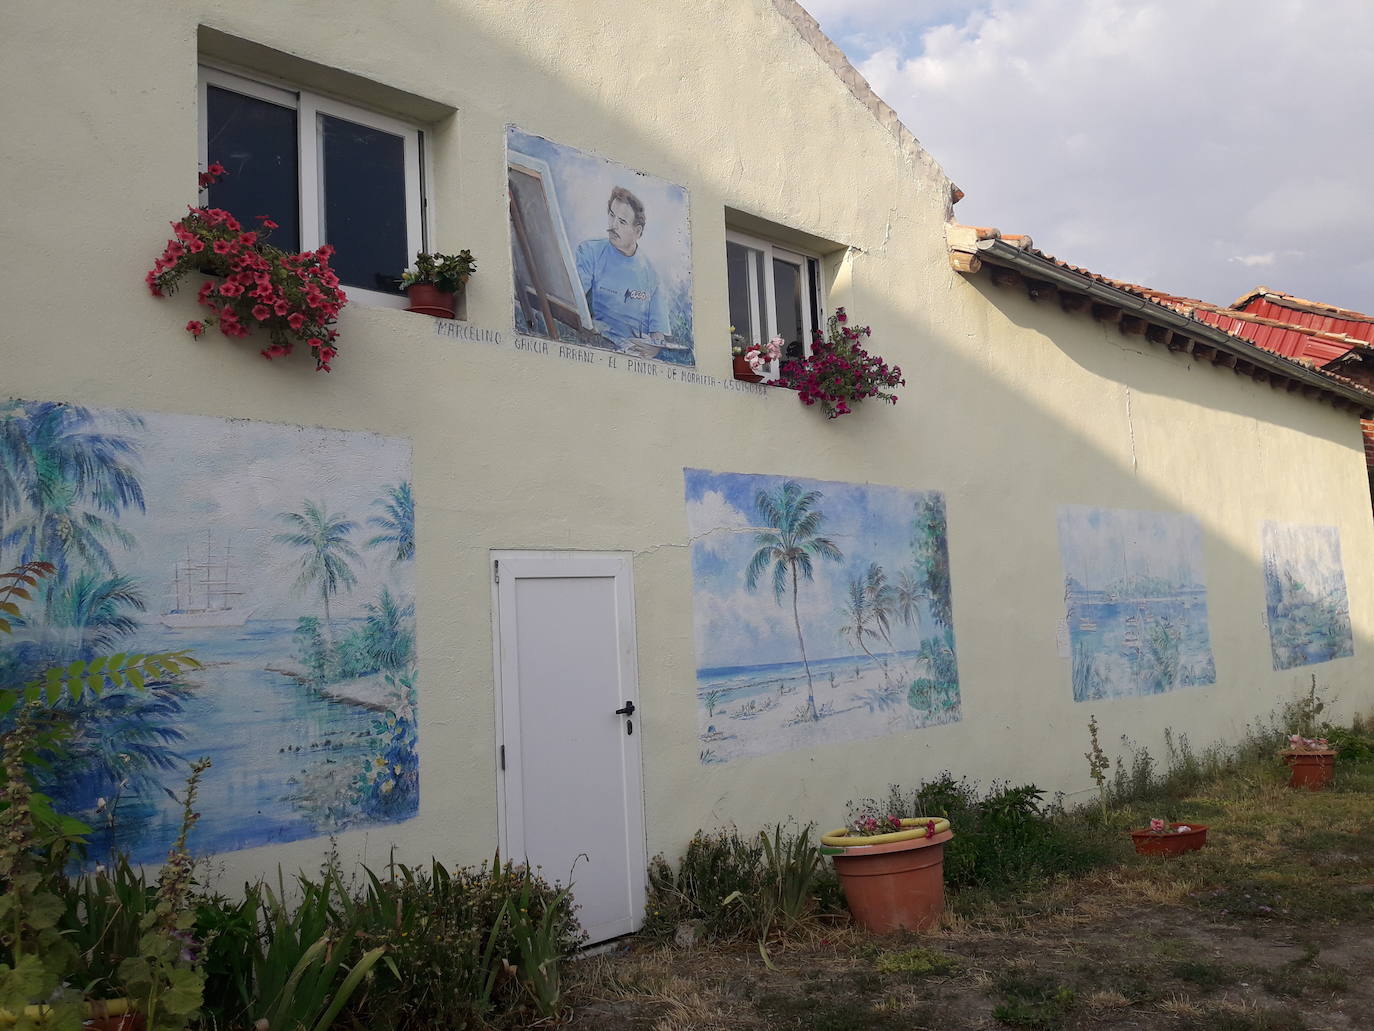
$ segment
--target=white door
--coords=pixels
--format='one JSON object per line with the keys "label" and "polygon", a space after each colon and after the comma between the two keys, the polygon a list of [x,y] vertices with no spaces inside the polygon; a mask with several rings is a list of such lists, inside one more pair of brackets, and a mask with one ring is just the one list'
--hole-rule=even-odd
{"label": "white door", "polygon": [[580,919],[592,943],[635,931],[642,925],[647,859],[644,831],[631,563],[627,553],[492,552],[496,619],[496,661],[499,700],[498,745],[502,768],[498,779],[503,853],[541,867],[544,877],[568,882],[570,870]]}

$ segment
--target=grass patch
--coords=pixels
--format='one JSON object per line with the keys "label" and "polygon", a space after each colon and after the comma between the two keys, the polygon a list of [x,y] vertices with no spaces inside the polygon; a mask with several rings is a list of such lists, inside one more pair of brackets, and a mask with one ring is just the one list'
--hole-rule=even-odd
{"label": "grass patch", "polygon": [[900,974],[916,977],[922,977],[951,974],[959,970],[961,965],[957,958],[940,951],[919,947],[902,950],[882,952],[877,956],[875,967],[882,974]]}
{"label": "grass patch", "polygon": [[1215,991],[1235,983],[1238,979],[1234,971],[1223,964],[1198,961],[1183,961],[1173,965],[1170,971],[1173,977],[1205,992]]}
{"label": "grass patch", "polygon": [[995,990],[1003,999],[993,1008],[993,1016],[1005,1024],[1042,1031],[1053,1031],[1064,1026],[1064,1019],[1075,1001],[1075,992],[1070,987],[1059,984],[1050,978],[1028,974],[1009,973],[996,980]]}

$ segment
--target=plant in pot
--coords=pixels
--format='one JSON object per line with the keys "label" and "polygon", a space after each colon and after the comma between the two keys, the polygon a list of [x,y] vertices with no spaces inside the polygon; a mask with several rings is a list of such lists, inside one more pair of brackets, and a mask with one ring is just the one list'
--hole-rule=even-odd
{"label": "plant in pot", "polygon": [[926,929],[938,923],[944,908],[943,845],[954,837],[948,819],[941,817],[904,818],[890,813],[880,813],[870,804],[852,808],[849,824],[821,836],[822,852],[831,856],[848,906],[857,924],[875,933]]}
{"label": "plant in pot", "polygon": [[455,317],[455,298],[475,271],[475,261],[470,251],[465,248],[455,255],[418,252],[414,264],[402,273],[401,282],[410,303],[406,310],[451,319]]}
{"label": "plant in pot", "polygon": [[[152,295],[160,297],[173,293],[186,275],[199,273],[212,277],[201,285],[196,300],[209,314],[186,324],[186,331],[197,338],[217,323],[223,336],[243,339],[254,327],[266,333],[271,342],[260,352],[266,360],[291,353],[296,342],[308,345],[318,370],[328,372],[337,353],[337,331],[331,328],[348,299],[328,261],[335,251],[327,244],[314,251],[291,253],[272,246],[265,241],[277,224],[265,215],[256,215],[257,229],[247,229],[228,210],[191,206],[187,215],[172,224],[173,236],[144,278]],[[200,187],[212,186],[226,171],[216,163],[200,176]]]}
{"label": "plant in pot", "polygon": [[783,363],[777,384],[797,390],[803,404],[809,406],[820,404],[828,419],[851,413],[856,405],[866,398],[873,397],[895,404],[898,398],[889,388],[906,385],[900,367],[887,363],[861,346],[861,341],[871,335],[871,326],[851,327],[845,309],[841,306],[829,317],[826,332],[814,331],[811,354],[801,359]]}
{"label": "plant in pot", "polygon": [[1136,853],[1144,855],[1173,856],[1202,848],[1206,843],[1207,827],[1199,824],[1170,823],[1161,818],[1153,818],[1148,828],[1130,831]]}
{"label": "plant in pot", "polygon": [[1325,737],[1307,737],[1297,733],[1289,735],[1287,746],[1278,753],[1290,770],[1289,787],[1311,790],[1322,790],[1333,780],[1337,750],[1332,748]]}
{"label": "plant in pot", "polygon": [[776,336],[763,344],[747,341],[731,326],[733,370],[734,379],[750,382],[761,382],[768,365],[780,357],[784,341],[782,337]]}

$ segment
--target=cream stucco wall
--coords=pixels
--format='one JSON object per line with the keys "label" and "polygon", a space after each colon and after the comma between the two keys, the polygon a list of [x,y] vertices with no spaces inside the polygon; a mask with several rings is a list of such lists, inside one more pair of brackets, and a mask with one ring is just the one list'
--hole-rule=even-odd
{"label": "cream stucco wall", "polygon": [[[1356,418],[1191,360],[950,271],[943,239],[950,187],[936,164],[881,125],[768,0],[717,0],[696,4],[458,0],[452,3],[276,2],[14,0],[8,5],[0,90],[6,145],[0,165],[0,341],[7,396],[366,430],[413,440],[417,497],[422,795],[417,819],[340,838],[343,854],[476,861],[490,855],[497,829],[489,550],[510,548],[632,551],[634,558],[649,851],[676,851],[695,828],[732,820],[745,829],[787,815],[834,822],[846,799],[951,769],[979,780],[1013,778],[1071,792],[1084,789],[1087,706],[1074,703],[1054,633],[1064,607],[1055,506],[1077,504],[1192,513],[1202,524],[1216,685],[1093,704],[1108,744],[1124,733],[1157,749],[1165,726],[1188,731],[1195,745],[1226,738],[1303,687],[1313,671],[1344,712],[1370,704],[1374,539]],[[480,263],[467,300],[470,324],[503,333],[501,346],[439,337],[430,318],[354,304],[340,320],[342,354],[327,378],[300,361],[262,362],[251,343],[184,335],[193,297],[154,300],[141,284],[174,216],[195,197],[198,26],[390,87],[394,94],[346,81],[338,88],[431,121],[435,248],[472,248]],[[878,483],[946,492],[963,721],[891,737],[704,767],[698,763],[690,571],[683,504],[683,467]],[[690,194],[699,372],[729,378],[723,212],[733,208],[850,248],[832,261],[831,298],[874,327],[873,346],[907,371],[901,402],[829,423],[782,390],[759,396],[514,351],[504,145],[507,123],[681,184]],[[1339,526],[1355,632],[1355,658],[1281,672],[1270,669],[1258,527],[1263,519]],[[223,856],[228,883],[258,870],[316,863],[319,839]],[[287,60],[269,59],[267,72],[313,74]]]}

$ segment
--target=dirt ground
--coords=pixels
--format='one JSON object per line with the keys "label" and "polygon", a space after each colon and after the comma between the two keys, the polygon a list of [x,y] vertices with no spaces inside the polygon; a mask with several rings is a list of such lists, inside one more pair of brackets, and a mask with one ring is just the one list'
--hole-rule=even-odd
{"label": "dirt ground", "polygon": [[1374,1031],[1374,821],[1369,820],[1369,797],[1330,795],[1320,802],[1273,793],[1229,813],[1235,822],[1214,829],[1209,848],[1175,859],[1133,859],[1118,867],[962,913],[957,900],[938,931],[887,938],[868,937],[840,920],[770,946],[766,962],[755,942],[678,947],[630,943],[576,965],[570,977],[568,1027],[593,1031],[702,1031],[713,1029],[968,1031],[975,1029],[1157,1029],[1161,1031]]}

